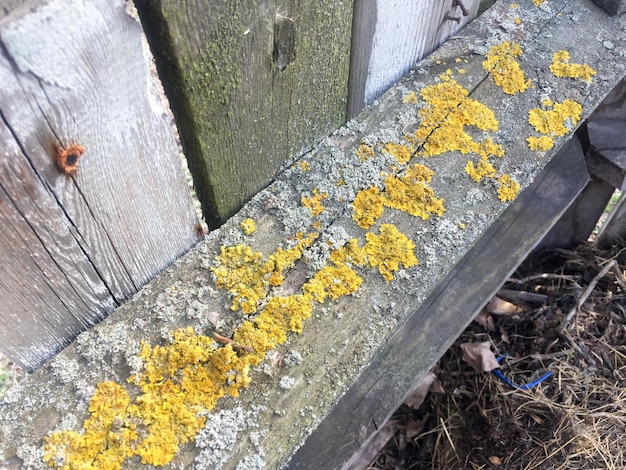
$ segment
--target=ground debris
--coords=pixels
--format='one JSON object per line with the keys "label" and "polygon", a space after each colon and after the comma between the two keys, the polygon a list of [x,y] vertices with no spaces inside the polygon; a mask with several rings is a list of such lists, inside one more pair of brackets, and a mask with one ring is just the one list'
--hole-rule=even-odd
{"label": "ground debris", "polygon": [[[626,468],[626,452],[623,446],[623,434],[626,424],[626,292],[622,287],[623,266],[617,252],[601,252],[588,243],[574,251],[552,250],[534,254],[525,261],[499,295],[520,306],[523,311],[509,316],[489,316],[493,328],[487,328],[484,316],[469,326],[442,358],[433,371],[446,393],[430,393],[418,409],[403,404],[392,417],[393,434],[367,468],[372,470],[520,468],[531,469],[611,469]],[[489,372],[478,373],[462,359],[462,343],[491,342],[498,356],[507,355],[501,363],[503,372],[515,383],[529,383],[549,370],[555,375],[527,390],[513,389]],[[572,308],[577,308],[577,314],[564,329],[563,321]],[[597,284],[582,303],[581,294],[594,280]],[[614,259],[617,267],[597,276]]]}

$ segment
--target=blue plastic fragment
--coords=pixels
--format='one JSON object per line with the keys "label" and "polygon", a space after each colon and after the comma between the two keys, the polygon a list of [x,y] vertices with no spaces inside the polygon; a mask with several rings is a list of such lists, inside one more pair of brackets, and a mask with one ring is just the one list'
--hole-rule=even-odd
{"label": "blue plastic fragment", "polygon": [[[517,388],[521,390],[528,390],[532,388],[545,380],[553,374],[551,371],[548,372],[543,375],[535,380],[527,384],[521,384],[523,385],[516,384],[511,381],[498,370],[494,369],[492,373],[501,380],[508,385],[513,388]],[[495,358],[499,364],[504,358],[509,356],[505,354]]]}

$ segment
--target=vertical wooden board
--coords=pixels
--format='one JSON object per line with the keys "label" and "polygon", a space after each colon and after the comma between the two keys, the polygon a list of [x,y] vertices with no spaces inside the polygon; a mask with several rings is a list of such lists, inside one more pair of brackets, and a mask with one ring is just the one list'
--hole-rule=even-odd
{"label": "vertical wooden board", "polygon": [[350,2],[331,0],[300,2],[296,0],[218,1],[139,0],[137,5],[156,58],[159,71],[176,117],[182,141],[207,222],[212,227],[220,225],[275,176],[276,172],[294,155],[328,134],[343,122],[345,114],[352,9]]}
{"label": "vertical wooden board", "polygon": [[[195,214],[179,160],[178,151],[165,110],[150,74],[147,54],[142,43],[142,31],[138,20],[131,16],[126,2],[57,0],[49,2],[32,2],[0,18],[0,110],[2,142],[0,186],[4,189],[3,210],[4,226],[15,234],[3,240],[2,253],[11,258],[12,280],[2,283],[2,299],[20,292],[20,284],[40,286],[33,291],[32,309],[22,295],[15,304],[0,307],[1,335],[24,338],[17,349],[2,340],[4,352],[31,370],[79,333],[102,317],[195,243]],[[54,161],[55,147],[79,144],[85,148],[75,177],[65,176]]]}
{"label": "vertical wooden board", "polygon": [[403,75],[419,60],[434,50],[476,16],[480,0],[462,0],[461,5],[453,0],[429,0],[408,2],[400,0],[356,0],[354,10],[352,45],[347,115],[348,120],[357,115],[365,106],[370,104]]}

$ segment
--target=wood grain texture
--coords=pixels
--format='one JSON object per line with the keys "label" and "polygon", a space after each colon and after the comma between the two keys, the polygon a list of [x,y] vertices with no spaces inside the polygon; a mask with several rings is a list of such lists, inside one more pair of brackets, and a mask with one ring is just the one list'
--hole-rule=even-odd
{"label": "wood grain texture", "polygon": [[334,130],[344,122],[350,49],[351,3],[338,0],[303,2],[289,0],[221,2],[215,1],[141,0],[137,4],[179,127],[181,138],[207,222],[211,228],[219,226],[257,192],[268,184],[280,168],[297,154]]}
{"label": "wood grain texture", "polygon": [[347,118],[351,119],[355,116],[401,77],[418,61],[441,45],[445,40],[461,29],[476,16],[480,0],[463,0],[463,9],[452,0],[432,0],[408,2],[400,0],[355,0],[354,13]]}
{"label": "wood grain texture", "polygon": [[[51,2],[37,2],[5,16],[0,27],[1,54],[0,59],[0,132],[2,136],[1,170],[3,241],[0,251],[7,262],[1,266],[12,274],[2,277],[2,298],[14,299],[1,306],[0,348],[3,352],[31,371],[90,325],[94,324],[196,242],[193,230],[195,217],[168,118],[151,77],[139,23],[129,15],[125,2],[80,2],[59,0]],[[78,144],[86,148],[75,177],[63,175],[54,160],[55,148]],[[76,34],[68,34],[68,25],[81,25]]]}
{"label": "wood grain texture", "polygon": [[[362,281],[356,293],[313,305],[312,315],[304,321],[302,334],[287,333],[287,341],[267,353],[265,361],[252,369],[250,385],[236,397],[224,397],[207,414],[207,428],[195,442],[183,444],[167,468],[217,467],[234,468],[254,463],[269,469],[289,467],[340,468],[393,410],[419,375],[429,368],[470,319],[477,304],[488,302],[491,292],[539,235],[563,210],[588,179],[581,158],[553,158],[572,135],[555,137],[555,147],[547,152],[529,151],[525,137],[533,133],[527,114],[542,101],[546,88],[554,98],[568,97],[581,103],[584,120],[625,74],[619,67],[622,48],[606,49],[600,41],[585,41],[585,51],[578,49],[581,38],[609,31],[624,45],[626,32],[618,20],[603,13],[589,14],[589,1],[566,0],[547,9],[520,2],[516,13],[524,23],[508,32],[499,27],[509,19],[514,1],[499,0],[492,9],[466,27],[458,40],[447,42],[351,122],[320,143],[297,164],[289,167],[230,219],[96,327],[86,332],[1,403],[0,462],[35,461],[42,437],[61,424],[80,432],[94,385],[105,380],[115,380],[134,397],[141,391],[126,381],[141,340],[162,345],[171,330],[192,325],[199,334],[228,336],[251,316],[231,309],[229,293],[217,286],[209,268],[217,266],[222,248],[243,244],[263,259],[294,245],[299,233],[315,233],[319,235],[277,287],[267,287],[269,297],[301,293],[305,282],[329,264],[329,251],[354,237],[360,246],[379,232],[380,224],[393,224],[414,243],[418,264],[396,272],[388,283],[375,267],[353,266]],[[465,73],[453,77],[472,99],[489,106],[499,121],[499,129],[489,135],[504,147],[505,156],[493,160],[498,172],[509,173],[525,188],[534,183],[535,191],[526,191],[511,203],[498,200],[493,179],[476,183],[463,172],[469,155],[451,152],[427,159],[416,155],[409,164],[422,163],[434,172],[430,185],[436,196],[444,198],[445,213],[425,220],[388,207],[370,229],[364,230],[352,220],[352,202],[358,192],[374,185],[383,191],[381,172],[400,175],[399,163],[380,150],[386,142],[404,142],[404,133],[419,126],[418,112],[426,103],[404,99],[438,82],[456,58],[466,58]],[[516,96],[504,96],[481,66],[488,46],[506,39],[518,42],[525,54],[520,64],[538,86]],[[569,49],[575,62],[583,59],[603,78],[588,84],[555,78],[548,69],[554,50]],[[320,203],[325,208],[315,216],[301,202],[316,190],[328,194]],[[376,146],[374,157],[362,161],[355,152],[363,142]],[[240,224],[251,217],[257,230],[246,236]],[[138,458],[125,460],[123,469],[143,468]],[[382,248],[394,252],[393,240]],[[302,453],[288,463],[298,447]],[[475,137],[478,129],[467,129]]]}
{"label": "wood grain texture", "polygon": [[[429,296],[389,338],[360,376],[358,382],[351,387],[290,461],[289,469],[339,468],[358,470],[351,463],[358,460],[357,453],[371,439],[375,438],[377,430],[404,399],[412,384],[428,372],[459,335],[554,224],[589,181],[589,177],[579,142],[575,138],[565,145],[535,180],[485,232],[475,245],[437,286]],[[333,447],[333,452],[320,456],[316,449]]]}

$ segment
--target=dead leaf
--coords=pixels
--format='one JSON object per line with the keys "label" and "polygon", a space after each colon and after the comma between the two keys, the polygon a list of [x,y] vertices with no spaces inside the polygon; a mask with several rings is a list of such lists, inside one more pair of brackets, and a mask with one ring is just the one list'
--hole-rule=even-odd
{"label": "dead leaf", "polygon": [[491,350],[491,345],[489,341],[478,343],[464,343],[460,345],[463,352],[462,359],[473,367],[478,372],[488,372],[501,366],[498,363],[495,356]]}
{"label": "dead leaf", "polygon": [[488,457],[489,462],[493,465],[498,466],[502,465],[502,460],[500,457],[493,455]]}
{"label": "dead leaf", "polygon": [[433,372],[429,372],[409,390],[408,395],[404,402],[408,406],[417,409],[423,402],[428,392],[445,393],[445,392],[441,384]]}
{"label": "dead leaf", "polygon": [[496,296],[494,296],[487,304],[485,308],[489,313],[502,316],[507,316],[519,314],[523,313],[523,309],[517,306],[512,303],[502,299]]}
{"label": "dead leaf", "polygon": [[495,331],[495,325],[492,317],[486,309],[482,309],[476,316],[474,319],[477,322],[484,328],[489,331]]}

